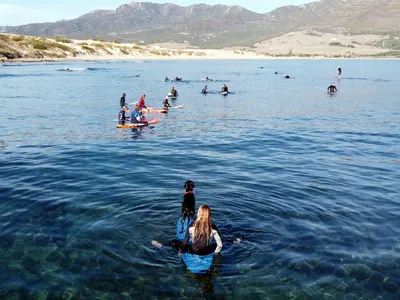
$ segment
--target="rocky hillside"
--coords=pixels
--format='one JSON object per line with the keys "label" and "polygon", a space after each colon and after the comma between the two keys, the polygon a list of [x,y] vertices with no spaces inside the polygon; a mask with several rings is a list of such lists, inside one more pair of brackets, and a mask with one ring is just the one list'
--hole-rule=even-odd
{"label": "rocky hillside", "polygon": [[290,32],[313,29],[322,32],[332,32],[348,34],[361,34],[370,33],[387,35],[392,41],[392,45],[397,45],[396,38],[400,31],[398,20],[400,16],[400,0],[323,0],[300,6],[288,6],[279,8],[269,13],[263,14],[255,13],[238,6],[217,5],[213,6],[202,4],[183,7],[177,5],[133,2],[123,5],[114,10],[97,10],[72,20],[38,24],[31,24],[20,26],[0,28],[1,32],[48,37],[55,36],[84,39],[89,37],[110,40],[118,39],[127,42],[141,42],[146,44],[168,42],[184,42],[200,47],[251,46],[258,42]]}

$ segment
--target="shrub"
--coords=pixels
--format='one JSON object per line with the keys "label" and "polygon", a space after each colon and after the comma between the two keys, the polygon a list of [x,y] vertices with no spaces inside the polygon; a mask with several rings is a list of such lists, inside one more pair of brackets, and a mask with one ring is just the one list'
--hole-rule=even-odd
{"label": "shrub", "polygon": [[88,46],[83,45],[82,48],[82,49],[91,53],[94,53],[96,51],[94,49]]}
{"label": "shrub", "polygon": [[24,40],[24,37],[22,36],[15,36],[11,39],[16,42],[20,42],[20,41]]}
{"label": "shrub", "polygon": [[114,40],[113,43],[118,44],[122,43],[118,40]]}
{"label": "shrub", "polygon": [[345,47],[344,46],[342,43],[338,42],[333,42],[329,43],[329,47],[330,46]]}
{"label": "shrub", "polygon": [[72,43],[72,40],[63,38],[61,37],[55,37],[53,38],[56,42],[67,43]]}

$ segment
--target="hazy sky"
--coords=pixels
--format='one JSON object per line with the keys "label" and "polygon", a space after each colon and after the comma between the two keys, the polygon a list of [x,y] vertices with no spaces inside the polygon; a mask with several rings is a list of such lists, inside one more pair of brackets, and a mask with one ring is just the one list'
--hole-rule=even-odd
{"label": "hazy sky", "polygon": [[[123,4],[129,2],[129,0],[70,0],[66,1],[44,0],[0,0],[0,25],[18,25],[36,22],[56,21],[62,19],[71,19],[96,9],[114,9]],[[139,2],[172,3],[184,6],[201,3],[205,3],[211,5],[221,4],[234,5],[239,5],[256,12],[265,13],[270,11],[278,7],[288,5],[298,5],[310,2],[312,0],[173,0],[169,1],[155,0],[140,1]]]}

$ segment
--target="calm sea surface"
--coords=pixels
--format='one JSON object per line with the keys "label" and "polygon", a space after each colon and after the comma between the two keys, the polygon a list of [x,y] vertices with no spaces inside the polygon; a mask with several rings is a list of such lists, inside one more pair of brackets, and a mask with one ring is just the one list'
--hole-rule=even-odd
{"label": "calm sea surface", "polygon": [[[0,66],[0,299],[351,299],[400,299],[400,60],[266,60],[262,61],[191,61],[83,62],[6,65]],[[211,207],[224,244],[221,257],[216,258],[212,272],[206,276],[195,276],[188,272],[173,247],[152,247],[153,240],[166,244],[174,238],[176,221],[179,217],[184,182],[189,179],[196,183],[196,208],[205,203]],[[167,115],[151,115],[161,120],[157,125],[137,131],[115,128],[121,94],[127,92],[127,102],[136,102],[142,93],[147,94],[147,105],[157,107],[173,85],[181,95],[172,105],[184,105],[183,109],[174,109]],[[327,96],[326,89],[335,80],[339,91],[336,96]],[[201,95],[205,76],[218,79],[208,83],[210,94]],[[182,76],[185,82],[165,83],[164,77]],[[218,93],[225,82],[232,93],[225,98]],[[342,80],[335,79],[335,71],[339,63],[343,69]],[[282,79],[287,73],[295,79]]]}

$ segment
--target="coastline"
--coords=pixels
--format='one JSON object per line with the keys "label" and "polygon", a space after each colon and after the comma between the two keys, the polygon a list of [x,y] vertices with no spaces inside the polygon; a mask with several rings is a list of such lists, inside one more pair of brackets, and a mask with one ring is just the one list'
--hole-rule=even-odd
{"label": "coastline", "polygon": [[[181,44],[159,45],[141,45],[129,43],[111,42],[100,40],[73,40],[62,38],[48,38],[6,34],[0,34],[0,62],[5,63],[63,62],[82,61],[124,61],[147,60],[232,60],[258,60],[319,59],[400,59],[400,51],[389,51],[377,48],[367,47],[357,49],[357,53],[343,50],[339,47],[317,47],[313,44],[304,48],[295,49],[290,45],[289,51],[285,48],[264,47],[260,48],[239,47],[220,49],[181,48]],[[289,37],[284,41],[288,41]]]}

